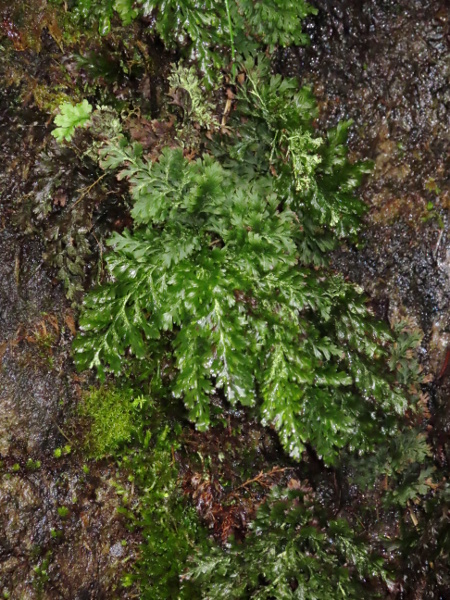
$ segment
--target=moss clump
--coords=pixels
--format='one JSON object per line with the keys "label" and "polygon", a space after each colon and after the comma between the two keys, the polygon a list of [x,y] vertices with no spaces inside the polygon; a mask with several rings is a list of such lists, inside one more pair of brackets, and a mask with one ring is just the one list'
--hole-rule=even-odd
{"label": "moss clump", "polygon": [[134,420],[133,395],[130,390],[105,385],[98,388],[91,388],[84,397],[80,407],[80,414],[90,420],[90,428],[86,443],[89,454],[94,458],[100,458],[117,453],[124,444],[130,441],[135,428]]}

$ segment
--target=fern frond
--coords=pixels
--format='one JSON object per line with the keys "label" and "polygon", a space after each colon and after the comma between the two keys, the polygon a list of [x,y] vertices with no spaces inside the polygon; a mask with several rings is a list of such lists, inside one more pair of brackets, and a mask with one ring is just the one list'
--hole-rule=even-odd
{"label": "fern frond", "polygon": [[277,430],[285,449],[298,460],[306,443],[311,443],[328,464],[334,462],[340,449],[357,439],[363,449],[370,450],[380,434],[374,430],[371,412],[402,413],[406,408],[406,398],[386,364],[385,345],[392,343],[392,335],[369,315],[360,292],[341,278],[322,270],[302,267],[298,238],[298,216],[281,198],[277,180],[266,176],[245,178],[207,156],[189,163],[179,150],[165,149],[157,163],[146,162],[136,147],[126,148],[120,140],[118,147],[103,150],[103,166],[120,168],[120,176],[128,179],[135,204],[132,211],[136,229],[113,235],[109,243],[115,249],[106,261],[113,281],[87,297],[81,324],[82,334],[75,343],[75,357],[80,368],[97,367],[102,374],[105,365],[115,373],[121,370],[121,357],[129,353],[141,359],[151,356],[157,339],[164,337],[168,355],[173,351],[175,375],[171,384],[172,393],[184,400],[190,416],[202,430],[210,424],[209,408],[214,395],[222,395],[231,405],[259,406],[263,421]]}

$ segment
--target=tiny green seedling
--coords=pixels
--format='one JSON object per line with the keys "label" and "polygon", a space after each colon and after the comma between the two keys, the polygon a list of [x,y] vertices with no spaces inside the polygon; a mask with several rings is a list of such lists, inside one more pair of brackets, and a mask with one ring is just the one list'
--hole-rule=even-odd
{"label": "tiny green seedling", "polygon": [[64,519],[68,516],[70,511],[69,510],[66,506],[60,506],[62,507],[58,507],[57,511],[60,518]]}
{"label": "tiny green seedling", "polygon": [[62,537],[63,533],[61,530],[51,529],[50,534],[53,540],[54,539],[58,539]]}
{"label": "tiny green seedling", "polygon": [[34,461],[33,459],[29,458],[27,461],[26,466],[27,469],[32,470],[38,470],[41,466],[41,461],[38,460]]}

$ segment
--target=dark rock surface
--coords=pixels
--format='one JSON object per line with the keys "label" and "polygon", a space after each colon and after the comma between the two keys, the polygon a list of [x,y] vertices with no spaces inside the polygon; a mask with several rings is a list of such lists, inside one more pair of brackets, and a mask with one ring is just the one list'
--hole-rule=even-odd
{"label": "dark rock surface", "polygon": [[[14,203],[20,202],[25,183],[24,172],[33,161],[38,150],[43,123],[37,122],[32,112],[19,108],[11,112],[9,98],[3,98],[5,104],[0,107],[0,195],[0,540],[0,596],[14,600],[69,600],[127,598],[127,593],[119,586],[125,560],[133,555],[133,541],[117,511],[120,501],[113,483],[120,480],[113,465],[85,464],[78,431],[73,428],[70,418],[74,413],[79,386],[70,358],[70,347],[74,325],[73,314],[62,289],[43,263],[43,249],[38,239],[22,235],[10,224]],[[60,459],[54,457],[55,448],[65,448]],[[122,546],[122,540],[128,540],[128,546]]]}
{"label": "dark rock surface", "polygon": [[[334,255],[332,264],[362,286],[370,295],[380,317],[389,319],[391,324],[406,319],[423,332],[421,357],[425,372],[433,382],[424,388],[429,394],[430,419],[423,425],[434,452],[436,468],[443,479],[447,478],[450,461],[450,397],[449,368],[443,368],[450,358],[450,237],[449,233],[450,181],[450,5],[446,0],[315,0],[319,13],[308,25],[312,42],[310,47],[280,52],[278,69],[312,86],[320,105],[319,130],[324,131],[341,120],[352,119],[354,123],[349,141],[352,158],[373,160],[375,169],[360,191],[369,208],[358,247],[345,246]],[[399,577],[398,588],[389,598],[408,600],[444,600],[450,597],[450,579],[448,575],[448,555],[439,546],[436,522],[443,516],[437,514],[429,517],[429,527],[415,556],[406,557],[407,572]],[[440,556],[438,564],[432,564],[431,553]]]}

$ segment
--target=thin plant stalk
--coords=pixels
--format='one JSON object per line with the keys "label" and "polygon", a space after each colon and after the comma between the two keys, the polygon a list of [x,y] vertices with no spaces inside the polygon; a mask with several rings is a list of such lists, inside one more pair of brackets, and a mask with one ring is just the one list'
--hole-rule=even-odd
{"label": "thin plant stalk", "polygon": [[229,30],[230,38],[231,49],[232,59],[232,73],[234,77],[236,75],[235,70],[236,70],[235,61],[235,54],[234,37],[230,11],[229,4],[229,0],[225,0],[225,2],[227,13]]}

